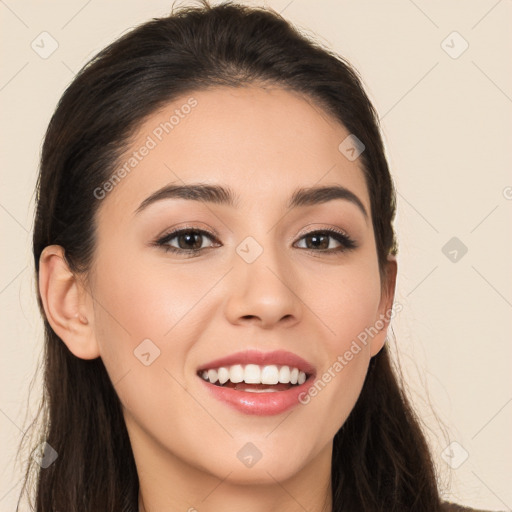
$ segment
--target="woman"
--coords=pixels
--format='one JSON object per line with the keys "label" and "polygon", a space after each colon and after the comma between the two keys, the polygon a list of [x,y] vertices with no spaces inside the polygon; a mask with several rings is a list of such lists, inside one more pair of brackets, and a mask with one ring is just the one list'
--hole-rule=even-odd
{"label": "woman", "polygon": [[205,1],[201,8],[182,8],[171,16],[146,23],[103,50],[77,76],[63,96],[47,130],[42,153],[33,244],[40,309],[45,322],[46,352],[43,443],[38,443],[38,468],[35,510],[158,512],[180,510],[428,511],[460,509],[442,503],[427,443],[391,366],[386,343],[389,321],[401,305],[393,303],[397,269],[394,229],[395,196],[374,111],[354,70],[338,56],[309,41],[273,11],[226,4],[210,7]]}

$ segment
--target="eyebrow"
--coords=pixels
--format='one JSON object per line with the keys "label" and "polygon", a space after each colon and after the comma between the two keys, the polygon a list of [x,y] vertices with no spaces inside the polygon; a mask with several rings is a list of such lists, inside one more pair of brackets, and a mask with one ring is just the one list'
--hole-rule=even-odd
{"label": "eyebrow", "polygon": [[[225,187],[221,185],[212,185],[200,183],[191,183],[183,185],[168,185],[163,187],[152,194],[143,201],[135,211],[135,215],[139,213],[155,202],[167,199],[182,199],[207,202],[215,204],[226,205],[232,207],[236,207],[239,203],[239,199],[230,187]],[[287,205],[288,209],[325,203],[329,201],[337,199],[349,201],[358,207],[358,208],[368,220],[368,214],[362,202],[355,194],[345,187],[338,185],[333,186],[316,186],[296,189],[292,194]]]}

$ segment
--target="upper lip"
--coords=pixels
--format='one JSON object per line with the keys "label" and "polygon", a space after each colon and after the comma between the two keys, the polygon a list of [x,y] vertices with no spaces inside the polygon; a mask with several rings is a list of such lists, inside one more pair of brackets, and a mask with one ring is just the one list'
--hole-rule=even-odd
{"label": "upper lip", "polygon": [[263,352],[255,350],[248,350],[237,352],[225,357],[211,361],[200,366],[197,371],[200,372],[204,370],[220,368],[221,367],[227,367],[238,364],[254,364],[264,366],[268,365],[289,366],[297,368],[308,375],[315,374],[315,369],[313,365],[299,356],[288,351],[280,350],[269,352]]}

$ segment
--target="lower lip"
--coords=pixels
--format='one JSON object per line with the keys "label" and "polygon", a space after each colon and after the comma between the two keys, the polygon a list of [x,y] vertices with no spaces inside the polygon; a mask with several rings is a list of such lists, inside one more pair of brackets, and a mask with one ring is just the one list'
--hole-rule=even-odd
{"label": "lower lip", "polygon": [[306,394],[308,390],[313,384],[314,379],[312,375],[301,385],[295,385],[286,391],[264,392],[257,393],[253,392],[237,391],[231,388],[217,386],[199,377],[210,393],[217,399],[245,414],[263,416],[280,414],[299,404],[299,397],[302,393]]}

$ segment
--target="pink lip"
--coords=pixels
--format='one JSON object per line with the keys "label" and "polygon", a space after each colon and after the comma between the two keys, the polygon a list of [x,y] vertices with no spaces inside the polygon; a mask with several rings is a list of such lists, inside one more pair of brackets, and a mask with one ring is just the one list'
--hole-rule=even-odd
{"label": "pink lip", "polygon": [[306,396],[308,389],[314,384],[314,378],[310,377],[301,385],[294,386],[285,391],[268,392],[258,393],[239,391],[229,388],[218,386],[200,378],[205,387],[214,397],[241,412],[247,414],[262,416],[280,414],[300,403],[300,396]]}
{"label": "pink lip", "polygon": [[254,350],[246,350],[248,351],[238,352],[226,357],[214,360],[200,366],[197,371],[199,372],[210,369],[216,369],[222,367],[227,367],[238,364],[255,364],[263,366],[268,365],[288,366],[295,367],[302,371],[308,375],[315,374],[315,368],[311,364],[300,357],[288,351],[280,350],[266,353]]}
{"label": "pink lip", "polygon": [[309,363],[295,354],[282,350],[265,353],[253,350],[236,353],[224,358],[218,359],[202,365],[198,369],[198,374],[204,370],[231,366],[237,364],[277,365],[281,366],[285,365],[295,367],[307,374],[308,378],[302,385],[295,385],[284,391],[258,393],[241,391],[215,385],[199,377],[206,389],[217,399],[243,413],[260,416],[280,414],[300,403],[299,396],[304,396],[315,381],[315,368]]}

